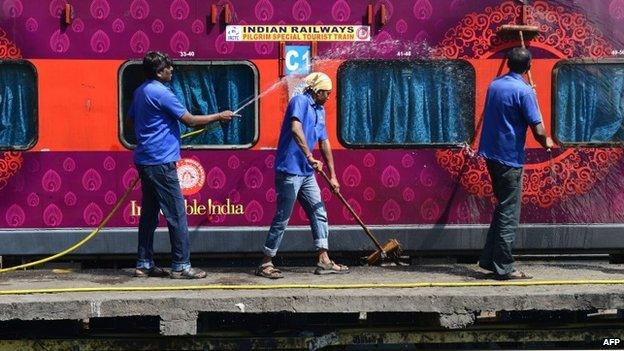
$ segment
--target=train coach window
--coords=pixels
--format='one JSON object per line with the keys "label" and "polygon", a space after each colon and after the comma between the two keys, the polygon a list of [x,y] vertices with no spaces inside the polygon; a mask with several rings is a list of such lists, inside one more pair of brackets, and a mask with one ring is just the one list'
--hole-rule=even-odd
{"label": "train coach window", "polygon": [[30,148],[35,144],[37,136],[37,91],[36,72],[34,67],[28,61],[0,61],[0,149],[7,150],[24,150]]}
{"label": "train coach window", "polygon": [[[173,79],[167,84],[190,113],[198,115],[215,113],[224,110],[238,111],[241,116],[233,119],[229,123],[215,122],[207,125],[205,131],[182,139],[182,148],[249,148],[255,143],[258,137],[258,102],[254,100],[258,92],[258,74],[255,66],[248,62],[234,61],[207,62],[193,61],[178,61],[174,63]],[[134,90],[144,82],[144,76],[141,61],[130,61],[123,65],[120,71],[119,88],[120,101],[119,106],[121,141],[128,147],[135,147],[136,141],[133,130],[129,127],[127,113],[131,103]],[[180,130],[182,135],[187,134],[201,128],[191,129],[180,123]]]}
{"label": "train coach window", "polygon": [[562,61],[554,68],[553,89],[553,121],[556,138],[563,144],[611,144],[624,143],[624,60],[614,60],[570,61]]}
{"label": "train coach window", "polygon": [[339,138],[346,145],[352,147],[397,147],[457,145],[471,140],[474,133],[475,73],[469,62],[459,60],[364,61],[355,60],[343,62],[338,71],[338,120]]}

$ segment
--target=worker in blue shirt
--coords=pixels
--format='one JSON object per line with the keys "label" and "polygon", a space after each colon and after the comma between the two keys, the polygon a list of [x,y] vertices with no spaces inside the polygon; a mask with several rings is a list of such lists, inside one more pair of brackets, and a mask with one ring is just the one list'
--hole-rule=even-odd
{"label": "worker in blue shirt", "polygon": [[[133,157],[141,180],[142,197],[138,239],[138,257],[134,276],[140,277],[160,277],[169,276],[175,279],[197,279],[206,277],[206,272],[190,266],[190,245],[187,218],[184,201],[179,182],[176,167],[176,161],[180,160],[180,138],[179,121],[190,127],[200,126],[216,121],[229,121],[234,114],[229,110],[209,115],[193,115],[183,106],[175,95],[164,83],[171,81],[173,69],[172,62],[166,54],[152,51],[146,54],[143,60],[143,67],[147,80],[135,90],[129,111],[129,115],[133,123],[137,142]],[[167,221],[172,251],[172,265],[170,274],[153,263],[153,244],[154,232],[158,225],[158,216],[161,209]]]}
{"label": "worker in blue shirt", "polygon": [[275,181],[277,196],[277,208],[263,249],[264,259],[255,274],[272,279],[283,278],[282,272],[273,266],[272,259],[276,254],[292,212],[295,201],[299,201],[309,218],[315,245],[318,251],[318,261],[315,274],[348,273],[348,267],[333,262],[328,256],[328,238],[329,230],[326,210],[321,197],[321,193],[314,174],[314,170],[321,170],[323,166],[322,161],[315,159],[312,152],[318,142],[330,175],[332,189],[337,192],[339,187],[334,167],[333,158],[325,124],[325,111],[323,106],[329,97],[332,87],[331,79],[325,73],[315,72],[304,78],[307,88],[303,94],[295,95],[289,102],[282,125],[276,154],[275,167],[276,172]]}
{"label": "worker in blue shirt", "polygon": [[485,104],[479,154],[485,158],[487,166],[492,182],[493,191],[498,203],[495,208],[484,248],[478,266],[493,273],[495,279],[531,279],[529,275],[515,269],[512,249],[519,220],[521,207],[523,166],[525,157],[525,140],[528,126],[531,130],[533,135],[540,145],[549,151],[554,145],[552,139],[546,135],[534,90],[521,76],[530,69],[532,55],[526,48],[516,47],[507,52],[507,62],[510,72],[504,76],[496,78],[489,86]]}

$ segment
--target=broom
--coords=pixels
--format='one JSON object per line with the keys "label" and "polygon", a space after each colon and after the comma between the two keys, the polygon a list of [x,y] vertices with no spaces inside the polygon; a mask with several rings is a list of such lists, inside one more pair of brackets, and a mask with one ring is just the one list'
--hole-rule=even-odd
{"label": "broom", "polygon": [[[366,226],[347,201],[337,190],[335,193],[344,205],[349,211],[360,225],[368,236],[373,242],[377,248],[377,250],[365,258],[368,265],[372,265],[381,264],[383,261],[388,260],[398,262],[401,254],[401,246],[397,239],[391,239],[382,246],[370,230]],[[318,171],[331,187],[331,181],[327,174],[322,170],[318,170]]]}

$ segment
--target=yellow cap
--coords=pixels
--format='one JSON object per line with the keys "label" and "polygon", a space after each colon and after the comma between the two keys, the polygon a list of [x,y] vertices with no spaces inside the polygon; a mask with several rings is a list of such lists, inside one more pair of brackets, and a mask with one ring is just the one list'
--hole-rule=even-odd
{"label": "yellow cap", "polygon": [[308,87],[315,92],[317,92],[320,90],[332,90],[332,82],[330,78],[325,74],[321,72],[314,72],[305,77],[304,80]]}

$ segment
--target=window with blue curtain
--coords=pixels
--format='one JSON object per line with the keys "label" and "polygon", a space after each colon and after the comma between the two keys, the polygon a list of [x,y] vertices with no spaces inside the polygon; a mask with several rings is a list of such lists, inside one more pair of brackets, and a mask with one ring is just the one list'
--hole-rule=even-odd
{"label": "window with blue curtain", "polygon": [[612,60],[596,61],[582,62],[565,61],[558,64],[554,71],[554,123],[555,135],[560,142],[574,144],[599,144],[620,143],[624,142],[624,60]]}
{"label": "window with blue curtain", "polygon": [[343,62],[338,71],[338,115],[339,137],[347,146],[358,147],[389,147],[455,145],[471,141],[474,131],[475,74],[473,68],[468,62],[461,60],[404,60],[396,61],[356,60]]}
{"label": "window with blue curtain", "polygon": [[0,107],[1,111],[0,120],[0,149],[7,150],[22,150],[30,148],[35,144],[37,136],[37,92],[36,73],[34,67],[29,63],[25,61],[0,61]]}
{"label": "window with blue curtain", "polygon": [[[235,111],[246,105],[243,109],[237,112],[242,117],[235,117],[229,122],[215,122],[195,129],[187,127],[179,122],[181,135],[206,127],[205,131],[197,135],[182,139],[182,147],[249,147],[256,141],[258,134],[257,101],[252,101],[257,96],[258,76],[255,67],[247,62],[174,62],[172,81],[167,84],[178,98],[191,114],[200,115],[211,114],[226,110]],[[120,92],[121,101],[120,105],[121,127],[123,141],[130,146],[134,146],[136,142],[134,131],[127,127],[127,113],[135,89],[145,81],[141,62],[133,62],[122,68]]]}

